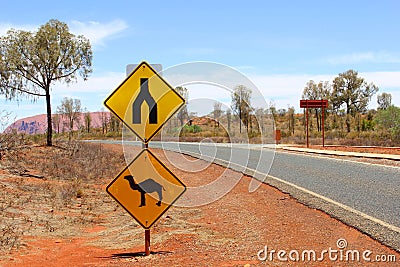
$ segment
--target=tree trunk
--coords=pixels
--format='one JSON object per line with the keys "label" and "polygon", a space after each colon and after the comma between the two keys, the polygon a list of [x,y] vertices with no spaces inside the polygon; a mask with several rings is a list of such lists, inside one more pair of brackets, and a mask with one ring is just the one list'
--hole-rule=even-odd
{"label": "tree trunk", "polygon": [[348,119],[346,119],[347,132],[350,133],[351,129],[350,120]]}
{"label": "tree trunk", "polygon": [[242,124],[242,114],[240,106],[239,109],[239,133],[243,132],[242,131],[242,126],[241,128]]}
{"label": "tree trunk", "polygon": [[50,93],[50,89],[48,88],[46,88],[46,98],[47,116],[47,121],[48,125],[47,130],[47,146],[52,146],[52,119],[51,108]]}
{"label": "tree trunk", "polygon": [[320,126],[320,122],[319,118],[318,109],[315,109],[316,118],[317,122],[317,131],[320,132],[321,131]]}
{"label": "tree trunk", "polygon": [[249,128],[250,125],[250,134],[253,130],[252,122],[252,118],[250,114],[249,115],[248,124],[247,122],[248,126],[247,128]]}
{"label": "tree trunk", "polygon": [[294,131],[295,133],[294,128],[295,123],[294,114],[294,110],[293,113],[290,114],[290,119],[289,124],[291,128],[289,130],[291,133],[291,135],[294,135]]}
{"label": "tree trunk", "polygon": [[351,129],[350,113],[350,105],[347,101],[346,106],[346,120],[347,132],[350,133]]}
{"label": "tree trunk", "polygon": [[227,112],[227,121],[228,135],[230,135],[231,129],[231,114],[230,113],[228,114]]}
{"label": "tree trunk", "polygon": [[346,114],[346,122],[347,132],[350,133],[351,129],[351,127],[350,114]]}

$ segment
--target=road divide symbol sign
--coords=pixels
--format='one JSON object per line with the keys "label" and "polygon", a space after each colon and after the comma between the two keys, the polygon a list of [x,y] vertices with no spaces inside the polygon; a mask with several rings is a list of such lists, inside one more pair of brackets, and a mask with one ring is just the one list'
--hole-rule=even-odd
{"label": "road divide symbol sign", "polygon": [[149,229],[174,203],[186,190],[186,186],[148,149],[143,149],[135,159],[107,186],[106,191],[145,229]]}
{"label": "road divide symbol sign", "polygon": [[150,140],[175,113],[184,105],[185,101],[149,64],[143,61],[131,73],[104,102],[105,106],[116,116],[145,143],[149,142]]}

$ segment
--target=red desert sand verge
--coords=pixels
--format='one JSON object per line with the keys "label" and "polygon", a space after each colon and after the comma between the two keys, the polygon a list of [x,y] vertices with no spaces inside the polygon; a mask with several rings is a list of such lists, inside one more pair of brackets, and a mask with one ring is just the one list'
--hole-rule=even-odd
{"label": "red desert sand verge", "polygon": [[[249,193],[248,186],[251,178],[244,176],[230,192],[220,199],[210,204],[192,208],[173,207],[164,214],[151,230],[151,256],[143,257],[144,245],[144,230],[121,208],[105,192],[105,187],[115,177],[102,177],[98,179],[98,185],[87,186],[84,190],[87,202],[93,201],[98,205],[93,209],[98,211],[96,217],[91,224],[71,226],[57,234],[58,228],[51,234],[44,234],[32,236],[24,236],[22,246],[1,257],[0,265],[5,267],[12,266],[295,266],[399,266],[400,254],[324,213],[301,204],[291,197],[270,186],[263,184],[253,193]],[[359,261],[331,261],[326,254],[323,261],[309,262],[283,262],[278,260],[276,253],[272,263],[268,258],[264,261],[260,261],[257,255],[264,257],[263,251],[267,245],[268,251],[275,250],[294,251],[314,250],[318,253],[330,249],[338,249],[337,243],[341,238],[347,241],[347,250],[372,251],[371,257],[378,255],[394,255],[398,263],[384,263]],[[206,184],[223,176],[230,177],[236,173],[214,164],[208,164],[187,156],[188,161],[182,161],[182,155],[171,152],[164,152],[160,150],[152,150],[188,187]],[[17,183],[27,187],[33,178],[19,178],[3,170],[0,174],[0,182],[9,186]],[[180,165],[190,170],[206,165],[204,170],[195,174],[178,169],[169,163],[165,155],[172,161],[180,160]],[[72,203],[71,205],[77,212],[67,216],[75,216],[87,203]],[[117,153],[121,153],[121,147],[116,145],[106,145],[107,149],[112,149]],[[36,183],[43,183],[46,181],[36,179]],[[121,170],[115,169],[115,175]]]}

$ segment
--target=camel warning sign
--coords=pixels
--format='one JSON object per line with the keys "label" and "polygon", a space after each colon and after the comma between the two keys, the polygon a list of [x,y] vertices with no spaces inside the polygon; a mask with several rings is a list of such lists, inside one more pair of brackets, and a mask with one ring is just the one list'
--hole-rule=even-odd
{"label": "camel warning sign", "polygon": [[104,102],[105,106],[115,115],[145,143],[149,142],[152,137],[159,131],[168,119],[184,105],[185,101],[149,64],[143,61],[129,75]]}
{"label": "camel warning sign", "polygon": [[134,217],[143,228],[148,229],[163,215],[186,190],[186,186],[148,149],[143,149],[135,159],[108,185],[106,190],[130,215]]}

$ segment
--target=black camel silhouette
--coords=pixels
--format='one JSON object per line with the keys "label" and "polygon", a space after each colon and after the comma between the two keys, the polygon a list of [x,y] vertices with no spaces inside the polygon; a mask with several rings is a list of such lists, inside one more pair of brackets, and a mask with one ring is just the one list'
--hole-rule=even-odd
{"label": "black camel silhouette", "polygon": [[140,207],[146,206],[146,202],[145,195],[147,193],[157,192],[159,199],[159,200],[156,204],[157,206],[161,206],[162,196],[162,190],[166,191],[165,190],[165,188],[160,184],[156,182],[152,179],[150,178],[146,180],[139,183],[136,183],[133,176],[132,175],[128,175],[124,177],[129,183],[132,190],[140,191],[141,195],[141,202],[139,206]]}

